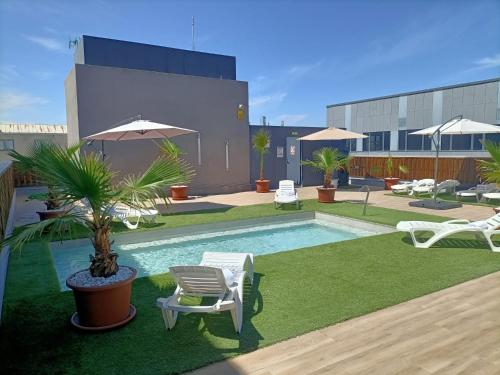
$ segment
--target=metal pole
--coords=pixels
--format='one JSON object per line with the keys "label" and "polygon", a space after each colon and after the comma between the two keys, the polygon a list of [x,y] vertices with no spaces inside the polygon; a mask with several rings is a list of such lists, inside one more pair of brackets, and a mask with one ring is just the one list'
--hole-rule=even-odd
{"label": "metal pole", "polygon": [[193,15],[192,20],[192,50],[195,51],[195,19]]}
{"label": "metal pole", "polygon": [[104,150],[104,140],[101,140],[101,147],[102,161],[104,162],[105,157]]}
{"label": "metal pole", "polygon": [[464,117],[461,114],[450,119],[438,127],[432,135],[432,141],[434,144],[436,149],[436,153],[434,173],[434,206],[436,206],[437,196],[437,189],[438,181],[437,183],[438,175],[438,165],[440,146],[440,139],[442,130],[444,130],[445,126],[452,122],[454,120],[460,120]]}

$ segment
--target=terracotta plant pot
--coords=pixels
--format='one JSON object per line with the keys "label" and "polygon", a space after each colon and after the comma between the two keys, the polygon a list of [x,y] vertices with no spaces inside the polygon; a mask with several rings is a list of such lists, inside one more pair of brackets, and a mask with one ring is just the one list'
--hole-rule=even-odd
{"label": "terracotta plant pot", "polygon": [[137,272],[133,267],[127,267],[133,271],[132,275],[127,279],[109,285],[97,286],[78,286],[71,283],[70,281],[74,274],[68,277],[66,284],[69,288],[73,290],[77,312],[72,315],[71,322],[73,325],[81,329],[96,331],[105,330],[118,327],[124,325],[134,318],[136,313],[135,307],[130,304],[131,298],[132,282],[136,278]]}
{"label": "terracotta plant pot", "polygon": [[270,182],[270,180],[256,180],[256,192],[259,193],[267,193],[271,190],[269,188]]}
{"label": "terracotta plant pot", "polygon": [[394,184],[395,185],[399,184],[400,180],[399,178],[387,177],[388,178],[384,178],[384,189],[387,190],[391,190],[391,188]]}
{"label": "terracotta plant pot", "polygon": [[188,198],[188,187],[184,185],[180,185],[176,186],[171,186],[171,196],[173,200],[187,200]]}
{"label": "terracotta plant pot", "polygon": [[55,209],[53,210],[37,211],[38,216],[39,214],[40,221],[47,220],[45,219],[50,219],[62,216],[66,211],[67,210],[61,209]]}
{"label": "terracotta plant pot", "polygon": [[317,187],[318,195],[318,201],[321,203],[332,203],[336,200],[334,200],[335,196],[336,188],[332,187],[331,188]]}

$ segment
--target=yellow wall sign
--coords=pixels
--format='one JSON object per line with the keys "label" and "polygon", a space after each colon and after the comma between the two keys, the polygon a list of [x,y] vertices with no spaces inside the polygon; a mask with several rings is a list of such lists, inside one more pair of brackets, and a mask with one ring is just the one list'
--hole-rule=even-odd
{"label": "yellow wall sign", "polygon": [[238,107],[237,112],[237,119],[240,120],[244,120],[245,116],[245,110],[244,105],[240,104]]}

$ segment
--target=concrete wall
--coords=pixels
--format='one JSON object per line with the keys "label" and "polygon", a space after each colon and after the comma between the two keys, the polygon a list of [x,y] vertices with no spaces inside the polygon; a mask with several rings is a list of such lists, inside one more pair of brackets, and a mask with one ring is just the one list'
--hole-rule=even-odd
{"label": "concrete wall", "polygon": [[[249,189],[249,164],[248,89],[246,82],[154,72],[149,71],[76,64],[66,79],[67,117],[69,139],[79,138],[114,127],[123,120],[140,114],[144,119],[192,129],[199,131],[201,139],[201,165],[198,165],[197,138],[195,134],[177,137],[173,139],[187,154],[184,158],[194,166],[197,174],[190,186],[190,192],[203,194],[239,191]],[[159,153],[152,140],[141,141],[105,142],[105,153],[114,170],[119,171],[120,175],[142,172]],[[237,120],[237,108],[241,103],[245,108],[244,120]],[[225,142],[229,141],[229,169],[226,170]],[[100,142],[96,142],[91,146],[86,146],[87,150],[100,151]]]}
{"label": "concrete wall", "polygon": [[[22,154],[26,154],[33,143],[40,140],[55,143],[65,147],[67,146],[67,135],[58,133],[53,134],[41,133],[6,133],[0,132],[0,140],[14,140],[14,149],[18,152]],[[11,159],[8,154],[9,151],[0,151],[0,160],[9,160]]]}
{"label": "concrete wall", "polygon": [[[264,157],[264,174],[266,178],[271,179],[271,188],[277,188],[280,180],[287,179],[286,140],[287,137],[294,137],[298,138],[325,129],[317,127],[295,127],[267,126],[266,130],[270,132],[271,136],[270,150]],[[333,147],[345,151],[345,141],[303,141],[301,144],[302,160],[311,159],[314,151],[323,147]],[[309,167],[302,167],[303,186],[312,186],[322,184],[322,174]],[[250,144],[250,150],[251,154],[250,159],[251,162],[250,175],[252,186],[254,186],[254,181],[259,178],[259,156]],[[250,128],[250,142],[253,135],[263,127],[251,125]],[[283,158],[277,158],[277,147],[284,147],[284,154]]]}

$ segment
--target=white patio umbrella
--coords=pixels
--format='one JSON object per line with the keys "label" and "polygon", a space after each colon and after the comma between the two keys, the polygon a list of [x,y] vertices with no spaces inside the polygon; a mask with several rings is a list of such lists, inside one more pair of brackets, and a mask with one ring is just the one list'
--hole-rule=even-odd
{"label": "white patio umbrella", "polygon": [[308,135],[297,139],[303,141],[333,140],[345,140],[352,139],[365,138],[368,136],[361,134],[333,127],[329,127],[325,129]]}
{"label": "white patio umbrella", "polygon": [[[349,131],[337,128],[332,126],[314,133],[298,138],[299,141],[311,141],[346,140],[362,138],[367,138],[367,136],[365,135]],[[301,167],[301,175],[302,173],[302,165]],[[302,154],[302,147],[301,152]]]}
{"label": "white patio umbrella", "polygon": [[432,126],[409,134],[414,135],[425,135],[430,136],[435,147],[436,152],[434,174],[434,206],[436,207],[437,192],[438,166],[441,135],[465,135],[490,133],[500,133],[500,126],[497,126],[485,123],[478,122],[463,118],[463,116],[459,115],[442,124]]}
{"label": "white patio umbrella", "polygon": [[104,141],[115,141],[138,140],[148,139],[169,138],[186,134],[195,133],[198,131],[174,126],[141,119],[137,119],[130,122],[83,138],[83,139],[91,141],[96,140],[101,140],[102,156],[104,161]]}
{"label": "white patio umbrella", "polygon": [[85,137],[86,140],[104,140],[115,141],[136,140],[162,138],[168,138],[196,132],[195,130],[188,129],[165,124],[158,123],[146,120],[139,119],[117,127],[113,128]]}

